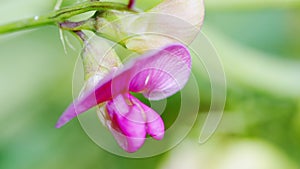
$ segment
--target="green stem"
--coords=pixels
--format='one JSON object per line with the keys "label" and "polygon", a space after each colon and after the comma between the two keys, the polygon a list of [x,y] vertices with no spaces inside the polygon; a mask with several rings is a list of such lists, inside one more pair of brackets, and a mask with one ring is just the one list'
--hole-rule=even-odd
{"label": "green stem", "polygon": [[17,31],[46,25],[54,25],[60,22],[63,22],[69,18],[76,15],[84,13],[89,11],[100,10],[115,10],[126,11],[130,11],[130,9],[128,9],[127,4],[116,3],[110,2],[100,2],[96,1],[98,2],[87,2],[75,5],[75,6],[64,8],[60,10],[58,10],[43,16],[36,16],[32,18],[22,20],[7,24],[3,25],[0,25],[0,34],[3,34]]}

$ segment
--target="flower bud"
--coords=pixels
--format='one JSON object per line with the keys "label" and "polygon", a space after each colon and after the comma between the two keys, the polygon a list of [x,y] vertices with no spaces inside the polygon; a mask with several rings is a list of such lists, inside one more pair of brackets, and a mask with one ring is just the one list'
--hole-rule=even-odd
{"label": "flower bud", "polygon": [[87,90],[93,87],[106,75],[112,70],[113,70],[121,66],[122,64],[119,57],[118,56],[105,39],[95,36],[84,42],[85,44],[82,53],[82,57],[84,69],[84,74],[86,83],[85,90]]}
{"label": "flower bud", "polygon": [[[116,53],[111,47],[107,40],[97,36],[94,36],[89,39],[83,37],[84,45],[81,56],[83,61],[85,83],[81,95],[90,90],[94,88],[98,82],[104,78],[109,72],[113,71],[122,66],[121,60]],[[105,104],[99,104],[96,110],[99,118],[101,122],[104,126],[108,126],[108,121],[110,121],[105,109]]]}
{"label": "flower bud", "polygon": [[199,29],[201,28],[204,18],[204,1],[202,0],[164,0],[164,1],[156,6],[150,10],[150,12],[154,12],[161,13],[174,16],[179,18],[188,22],[192,25],[197,27]]}
{"label": "flower bud", "polygon": [[166,0],[146,12],[138,13],[133,13],[122,11],[106,11],[98,14],[93,21],[94,21],[94,31],[101,36],[119,43],[131,50],[142,53],[147,50],[155,49],[168,44],[176,42],[181,42],[187,44],[191,43],[199,32],[203,22],[204,16],[204,5],[203,0]]}

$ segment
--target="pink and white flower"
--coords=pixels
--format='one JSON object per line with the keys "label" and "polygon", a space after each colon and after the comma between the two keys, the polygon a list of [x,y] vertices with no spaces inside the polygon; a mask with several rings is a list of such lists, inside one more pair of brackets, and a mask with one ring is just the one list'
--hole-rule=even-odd
{"label": "pink and white flower", "polygon": [[161,118],[156,112],[133,96],[130,92],[141,93],[147,98],[151,100],[159,100],[171,96],[183,88],[189,78],[191,67],[191,59],[190,54],[187,48],[180,44],[171,44],[157,51],[147,53],[139,57],[132,60],[117,70],[109,73],[93,87],[86,91],[71,104],[62,115],[55,126],[59,128],[64,125],[72,119],[82,113],[97,105],[101,105],[105,112],[104,117],[105,123],[112,133],[121,147],[128,152],[135,152],[143,145],[147,134],[157,140],[163,139],[164,133],[164,124]]}

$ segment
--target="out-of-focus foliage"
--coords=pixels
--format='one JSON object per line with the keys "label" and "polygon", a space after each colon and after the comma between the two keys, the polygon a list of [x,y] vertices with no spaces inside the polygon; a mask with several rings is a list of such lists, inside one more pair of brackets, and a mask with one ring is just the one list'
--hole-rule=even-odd
{"label": "out-of-focus foliage", "polygon": [[[232,169],[261,168],[267,169],[278,167],[289,169],[300,167],[300,49],[300,9],[298,0],[254,1],[245,1],[235,0],[225,1],[207,0],[206,5],[206,15],[203,31],[216,47],[224,66],[227,78],[228,88],[226,107],[221,124],[212,139],[202,145],[197,144],[199,128],[202,124],[210,104],[210,85],[206,76],[198,76],[198,81],[201,94],[201,106],[197,123],[185,142],[173,150],[159,156],[146,159],[128,159],[115,156],[101,149],[90,140],[81,128],[77,120],[74,120],[60,130],[53,127],[61,113],[72,100],[72,75],[78,52],[68,49],[68,55],[65,54],[59,38],[58,29],[52,26],[40,28],[20,33],[0,36],[0,136],[0,168],[10,169],[21,168],[27,169],[44,168],[71,168],[75,169],[92,168],[145,168],[172,168],[180,166],[188,168]],[[45,1],[33,0],[22,1],[14,0],[10,1],[5,0],[0,2],[0,24],[49,12],[53,9],[55,2],[50,0]],[[147,9],[159,2],[137,0],[138,8]],[[68,36],[75,48],[80,49],[80,45],[73,36]],[[169,104],[175,104],[181,100],[174,100],[177,96],[169,98]],[[67,0],[62,4],[66,6],[78,2],[73,0]],[[175,116],[166,120],[166,124],[170,125]],[[173,113],[171,107],[167,113]]]}

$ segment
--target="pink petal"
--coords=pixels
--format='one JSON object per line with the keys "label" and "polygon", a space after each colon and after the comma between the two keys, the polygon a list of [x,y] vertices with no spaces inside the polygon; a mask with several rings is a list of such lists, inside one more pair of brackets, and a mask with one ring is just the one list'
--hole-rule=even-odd
{"label": "pink petal", "polygon": [[[118,143],[125,151],[130,152],[134,152],[138,150],[144,143],[146,135],[146,128],[145,121],[142,108],[135,104],[130,101],[129,93],[124,95],[120,95],[115,98],[118,98],[108,102],[106,106],[107,110],[112,122],[114,131],[113,134]],[[116,131],[120,131],[117,134]]]}
{"label": "pink petal", "polygon": [[141,106],[145,113],[146,119],[146,130],[147,134],[148,134],[152,137],[157,140],[159,140],[163,139],[164,135],[164,123],[162,119],[158,113],[157,113],[152,109],[134,97],[132,97],[132,100],[137,104]]}
{"label": "pink petal", "polygon": [[183,88],[189,77],[191,66],[191,61],[190,54],[187,48],[180,44],[172,44],[158,51],[146,54],[134,59],[114,74],[112,73],[99,82],[94,89],[87,92],[81,97],[70,105],[60,118],[56,126],[58,128],[62,126],[73,118],[102,102],[108,101],[121,93],[127,93],[128,91],[139,92],[143,93],[147,98],[159,100],[168,97]]}
{"label": "pink petal", "polygon": [[174,94],[178,91],[183,88],[187,81],[189,77],[191,66],[191,58],[187,48],[183,46],[173,45],[165,48],[156,53],[153,57],[149,58],[146,63],[142,61],[139,66],[140,68],[136,73],[131,81],[130,87],[130,91],[135,92],[139,92],[143,93],[145,97],[154,100],[159,100],[170,96]]}
{"label": "pink petal", "polygon": [[[157,140],[162,140],[164,136],[164,123],[160,116],[155,111],[150,108],[149,107],[147,111],[146,109],[147,122],[146,124],[147,130],[146,130],[148,134],[152,137]],[[144,106],[143,108],[145,108]]]}

